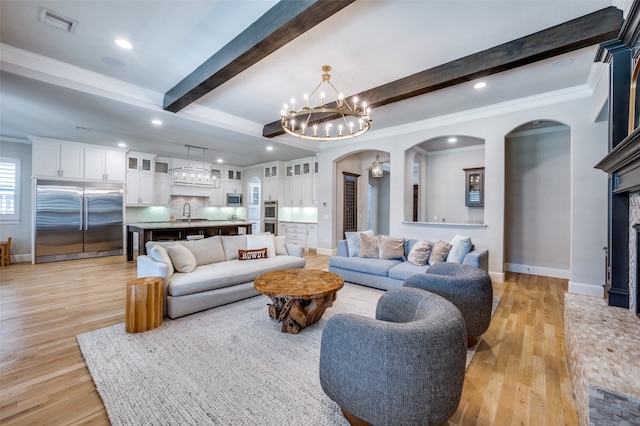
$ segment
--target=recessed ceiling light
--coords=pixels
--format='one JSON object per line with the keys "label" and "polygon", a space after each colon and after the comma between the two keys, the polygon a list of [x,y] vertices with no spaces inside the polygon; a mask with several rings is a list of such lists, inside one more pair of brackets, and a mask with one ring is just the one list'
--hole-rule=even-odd
{"label": "recessed ceiling light", "polygon": [[153,121],[152,119],[152,124],[157,125],[155,126],[159,126],[163,124],[161,120],[155,119]]}
{"label": "recessed ceiling light", "polygon": [[270,145],[266,147],[266,150],[269,151],[273,151],[274,147],[273,149],[273,146]]}
{"label": "recessed ceiling light", "polygon": [[480,82],[476,83],[473,87],[476,89],[480,89],[486,87],[487,83],[485,82]]}
{"label": "recessed ceiling light", "polygon": [[119,147],[124,148],[127,146],[126,143],[122,142],[120,142],[116,145]]}
{"label": "recessed ceiling light", "polygon": [[120,68],[125,67],[126,63],[116,58],[105,56],[104,55],[101,59],[105,64],[118,68]]}
{"label": "recessed ceiling light", "polygon": [[574,60],[571,58],[562,58],[551,63],[551,68],[562,68],[570,65]]}
{"label": "recessed ceiling light", "polygon": [[457,138],[455,137],[449,137],[448,140],[449,143],[453,143],[457,142]]}
{"label": "recessed ceiling light", "polygon": [[114,42],[120,47],[126,49],[132,49],[132,46],[130,42],[126,40],[122,39],[118,39]]}
{"label": "recessed ceiling light", "polygon": [[217,163],[223,163],[223,159],[219,158],[217,159]]}

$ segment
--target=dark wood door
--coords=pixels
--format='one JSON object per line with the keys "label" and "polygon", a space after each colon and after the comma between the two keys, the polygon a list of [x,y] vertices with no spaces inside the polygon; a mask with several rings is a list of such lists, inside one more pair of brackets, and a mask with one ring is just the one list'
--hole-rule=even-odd
{"label": "dark wood door", "polygon": [[358,199],[357,194],[357,186],[359,175],[345,172],[343,172],[344,177],[343,206],[343,236],[344,238],[344,233],[349,232],[357,231],[357,203]]}

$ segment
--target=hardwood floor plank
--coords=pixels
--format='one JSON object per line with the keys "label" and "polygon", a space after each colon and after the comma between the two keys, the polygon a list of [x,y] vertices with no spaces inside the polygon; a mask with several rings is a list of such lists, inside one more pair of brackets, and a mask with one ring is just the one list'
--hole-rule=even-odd
{"label": "hardwood floor plank", "polygon": [[[46,424],[109,424],[104,407],[82,357],[75,335],[125,321],[126,281],[136,278],[136,262],[127,262],[123,256],[33,265],[24,263],[14,264],[0,271],[0,420],[1,425]],[[453,425],[578,425],[577,416],[570,377],[567,370],[564,337],[564,294],[567,288],[566,280],[509,273],[505,283],[494,283],[494,293],[502,298],[490,325],[466,374],[462,397],[458,410],[447,424]],[[328,256],[306,253],[307,268],[327,270]]]}

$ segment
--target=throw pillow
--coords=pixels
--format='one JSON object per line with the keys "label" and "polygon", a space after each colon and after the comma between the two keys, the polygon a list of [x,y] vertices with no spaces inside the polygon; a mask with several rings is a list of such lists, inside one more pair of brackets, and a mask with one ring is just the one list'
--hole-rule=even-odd
{"label": "throw pillow", "polygon": [[247,245],[246,248],[249,249],[258,249],[266,247],[267,249],[267,257],[276,257],[276,252],[274,236],[273,234],[263,234],[255,235],[251,234],[246,236]]}
{"label": "throw pillow", "polygon": [[432,248],[431,244],[423,240],[420,240],[413,245],[406,260],[417,266],[423,266],[427,264],[429,260]]}
{"label": "throw pillow", "polygon": [[238,235],[234,236],[220,236],[223,245],[225,257],[226,261],[237,259],[238,257],[238,250],[243,249],[247,249],[247,237],[244,235]]}
{"label": "throw pillow", "polygon": [[446,259],[451,248],[451,245],[442,240],[438,240],[432,249],[431,253],[429,257],[429,264],[432,265],[442,262],[446,261]]}
{"label": "throw pillow", "polygon": [[242,261],[245,260],[260,259],[267,258],[267,248],[247,250],[238,250],[238,260]]}
{"label": "throw pillow", "polygon": [[214,236],[212,237],[190,241],[184,245],[194,254],[197,266],[220,262],[225,260],[224,250],[220,236]]}
{"label": "throw pillow", "polygon": [[397,259],[405,259],[404,252],[404,238],[397,238],[380,236],[378,241],[379,251],[379,258],[384,260]]}
{"label": "throw pillow", "polygon": [[379,254],[378,237],[366,235],[365,233],[360,233],[361,244],[359,252],[359,257],[364,258],[378,258]]}
{"label": "throw pillow", "polygon": [[447,257],[446,261],[456,263],[462,263],[466,254],[470,252],[472,247],[471,238],[467,236],[456,234],[453,238],[450,243],[452,247]]}
{"label": "throw pillow", "polygon": [[151,258],[157,261],[167,264],[168,268],[168,277],[170,277],[175,271],[172,261],[165,248],[158,244],[152,244],[148,250],[147,253]]}
{"label": "throw pillow", "polygon": [[173,265],[178,272],[182,272],[187,273],[192,272],[196,267],[196,260],[192,252],[187,248],[183,245],[177,244],[167,248],[167,252],[172,261]]}
{"label": "throw pillow", "polygon": [[276,236],[274,240],[275,240],[275,247],[276,255],[288,255],[288,251],[286,245],[286,236],[282,235],[283,236]]}
{"label": "throw pillow", "polygon": [[345,232],[345,236],[347,243],[349,255],[351,257],[359,257],[360,246],[361,244],[360,238],[360,234],[364,234],[368,236],[373,236],[374,234],[372,230],[369,230],[361,232]]}

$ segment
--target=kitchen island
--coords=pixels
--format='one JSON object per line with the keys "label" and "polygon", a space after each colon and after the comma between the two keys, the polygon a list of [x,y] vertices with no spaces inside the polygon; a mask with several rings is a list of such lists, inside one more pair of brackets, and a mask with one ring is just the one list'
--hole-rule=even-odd
{"label": "kitchen island", "polygon": [[244,221],[200,220],[193,220],[190,222],[185,221],[167,222],[152,222],[132,223],[126,225],[127,231],[126,252],[127,260],[133,261],[133,233],[138,233],[138,253],[141,255],[146,253],[145,245],[147,241],[172,240],[186,240],[187,236],[200,235],[207,237],[218,235],[226,235],[251,234],[252,224]]}

